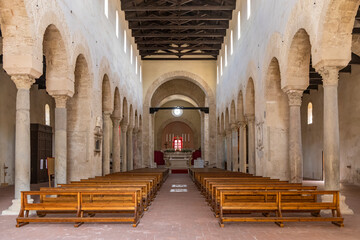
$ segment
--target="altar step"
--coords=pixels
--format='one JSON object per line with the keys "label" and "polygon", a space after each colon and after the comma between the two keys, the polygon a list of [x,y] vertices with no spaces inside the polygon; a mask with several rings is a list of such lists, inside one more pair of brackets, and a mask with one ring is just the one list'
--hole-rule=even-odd
{"label": "altar step", "polygon": [[171,170],[171,174],[188,174],[188,169],[169,169]]}

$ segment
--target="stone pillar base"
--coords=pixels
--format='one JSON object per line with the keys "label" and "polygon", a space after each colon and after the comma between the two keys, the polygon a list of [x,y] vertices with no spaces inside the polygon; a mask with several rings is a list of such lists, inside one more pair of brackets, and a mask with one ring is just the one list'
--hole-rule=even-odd
{"label": "stone pillar base", "polygon": [[[2,211],[2,215],[19,215],[20,210],[21,206],[21,199],[13,199],[12,201],[12,205],[6,210]],[[29,204],[30,203],[33,203],[33,199],[28,199]],[[30,214],[33,214],[31,211]]]}
{"label": "stone pillar base", "polygon": [[[340,211],[342,215],[352,215],[354,214],[353,210],[349,208],[349,207],[345,202],[346,197],[344,195],[340,194]],[[331,202],[333,201],[332,196],[334,195],[324,195],[321,198],[323,203],[324,202]],[[323,210],[322,213],[326,214],[330,214],[331,212],[331,210]]]}

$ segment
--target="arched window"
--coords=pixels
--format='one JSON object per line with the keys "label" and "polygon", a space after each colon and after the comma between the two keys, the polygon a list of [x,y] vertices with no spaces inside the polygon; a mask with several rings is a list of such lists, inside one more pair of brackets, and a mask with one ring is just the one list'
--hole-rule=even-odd
{"label": "arched window", "polygon": [[307,118],[307,122],[308,124],[312,124],[313,122],[313,106],[311,102],[309,102],[308,107]]}
{"label": "arched window", "polygon": [[127,37],[126,30],[124,30],[124,50],[125,54],[127,50]]}
{"label": "arched window", "polygon": [[108,18],[108,0],[104,0],[104,13],[107,18]]}
{"label": "arched window", "polygon": [[118,39],[119,35],[119,15],[117,10],[116,12],[116,36]]}
{"label": "arched window", "polygon": [[237,22],[238,20],[237,24],[238,24],[237,28],[238,34],[237,32],[238,40],[239,40],[241,36],[241,13],[239,10],[238,14],[237,19],[238,17]]}
{"label": "arched window", "polygon": [[50,108],[48,104],[46,104],[45,107],[45,125],[51,126],[50,125]]}
{"label": "arched window", "polygon": [[227,44],[225,44],[225,58],[224,56],[225,60],[224,58],[225,62],[225,66],[226,68],[228,63],[227,54]]}
{"label": "arched window", "polygon": [[133,47],[131,44],[130,49],[130,63],[133,64]]}
{"label": "arched window", "polygon": [[183,141],[182,137],[174,137],[173,140],[173,147],[175,151],[181,151],[183,146]]}
{"label": "arched window", "polygon": [[230,39],[230,50],[231,56],[233,53],[233,47],[234,49],[233,44],[233,30],[231,30]]}
{"label": "arched window", "polygon": [[224,75],[223,74],[223,64],[222,55],[220,58],[220,76]]}

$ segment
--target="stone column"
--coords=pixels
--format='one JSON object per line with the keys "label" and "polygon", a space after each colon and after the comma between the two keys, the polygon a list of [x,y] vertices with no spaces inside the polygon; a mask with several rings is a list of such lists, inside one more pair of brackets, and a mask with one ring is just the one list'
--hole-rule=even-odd
{"label": "stone column", "polygon": [[133,170],[133,138],[133,128],[131,127],[129,127],[127,133],[127,164],[128,164],[127,169],[128,171]]}
{"label": "stone column", "polygon": [[16,107],[16,120],[15,153],[15,199],[19,199],[21,196],[21,191],[26,191],[30,190],[30,167],[31,163],[30,154],[30,89],[32,85],[35,81],[31,76],[25,75],[15,75],[10,78],[15,82],[17,88]]}
{"label": "stone column", "polygon": [[248,115],[250,116],[246,116],[248,127],[248,169],[250,174],[256,174],[255,157],[255,116],[253,115]]}
{"label": "stone column", "polygon": [[303,159],[302,150],[301,127],[301,122],[300,107],[302,102],[302,98],[303,90],[291,90],[291,89],[286,92],[288,96],[289,100],[290,113],[289,120],[290,118],[289,129],[289,155],[290,177],[290,182],[295,183],[301,183],[303,178]]}
{"label": "stone column", "polygon": [[143,168],[145,167],[143,159],[143,154],[142,149],[143,151],[142,145],[143,147],[142,140],[142,131],[140,130],[138,130],[137,137],[138,153],[138,163],[137,167],[139,168]]}
{"label": "stone column", "polygon": [[204,142],[202,150],[202,157],[204,161],[209,161],[209,164],[213,163],[214,160],[209,158],[210,148],[209,150],[210,142],[210,138],[209,121],[209,114],[205,114],[204,112],[204,118],[203,116],[204,122],[203,120],[204,128],[203,127],[204,135]]}
{"label": "stone column", "polygon": [[340,190],[340,159],[339,136],[339,127],[338,104],[338,87],[339,69],[336,67],[323,67],[319,71],[323,78],[324,98],[324,157],[325,179],[325,190]]}
{"label": "stone column", "polygon": [[113,147],[112,156],[113,162],[112,164],[113,172],[119,172],[121,171],[120,166],[120,141],[119,130],[120,118],[116,117],[112,117],[113,125]]}
{"label": "stone column", "polygon": [[66,103],[69,96],[65,95],[53,95],[56,104],[55,113],[55,170],[55,185],[60,184],[67,184],[67,114]]}
{"label": "stone column", "polygon": [[217,155],[217,168],[221,168],[222,167],[222,163],[224,154],[223,153],[223,140],[222,133],[220,132],[218,132],[217,139],[217,152],[218,150]]}
{"label": "stone column", "polygon": [[121,126],[121,155],[122,167],[121,167],[123,172],[127,171],[127,133],[127,123],[122,123]]}
{"label": "stone column", "polygon": [[110,156],[111,148],[110,150],[111,144],[110,143],[111,137],[110,137],[112,133],[111,130],[111,123],[112,125],[111,116],[110,118],[111,113],[107,112],[104,112],[103,115],[103,159],[102,170],[103,176],[109,174],[110,174]]}
{"label": "stone column", "polygon": [[239,148],[239,159],[240,157],[239,163],[240,161],[239,166],[240,172],[246,173],[247,171],[246,166],[247,168],[246,156],[247,158],[246,151],[246,146],[247,148],[246,141],[246,122],[244,121],[242,121],[238,123],[239,129],[239,143],[240,141]]}
{"label": "stone column", "polygon": [[231,166],[232,158],[232,133],[231,128],[228,128],[226,131],[226,138],[227,154],[227,170],[230,171],[232,170],[232,164]]}
{"label": "stone column", "polygon": [[139,159],[138,142],[138,136],[137,138],[138,132],[139,132],[137,128],[134,128],[133,131],[133,138],[132,136],[133,142],[133,169],[138,169],[139,167]]}
{"label": "stone column", "polygon": [[35,81],[34,78],[28,75],[14,75],[10,77],[14,82],[17,88],[16,105],[16,115],[15,150],[15,198],[12,202],[12,204],[9,209],[3,211],[2,214],[5,215],[17,215],[20,210],[20,205],[21,191],[30,191],[30,170],[31,166],[30,151],[30,89],[32,85]]}
{"label": "stone column", "polygon": [[239,165],[238,142],[238,128],[237,124],[231,124],[232,136],[232,157],[233,171],[238,172],[239,170]]}

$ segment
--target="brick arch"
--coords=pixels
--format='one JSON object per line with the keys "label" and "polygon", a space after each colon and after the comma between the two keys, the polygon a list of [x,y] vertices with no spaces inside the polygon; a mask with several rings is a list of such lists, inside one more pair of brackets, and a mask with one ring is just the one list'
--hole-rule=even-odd
{"label": "brick arch", "polygon": [[195,84],[200,87],[208,98],[208,104],[213,103],[215,103],[215,96],[214,94],[208,85],[202,78],[195,74],[185,71],[173,71],[175,72],[171,72],[164,74],[157,79],[149,88],[144,99],[144,103],[148,103],[150,102],[153,95],[157,88],[159,88],[163,83],[176,79],[184,79],[189,81]]}
{"label": "brick arch", "polygon": [[332,66],[341,66],[345,67],[351,59],[352,30],[354,25],[356,15],[359,7],[360,1],[358,0],[330,0],[327,6],[323,6],[323,11],[320,18],[318,29],[319,35],[317,44],[318,48],[317,53],[313,55],[314,66],[320,63],[318,62],[325,61]]}
{"label": "brick arch", "polygon": [[54,24],[50,24],[45,30],[43,37],[43,53],[46,58],[46,86],[47,92],[52,95],[65,95],[72,96],[74,93],[74,78],[73,73],[70,77],[69,55],[66,50],[65,43],[61,33],[58,28]]}
{"label": "brick arch", "polygon": [[250,77],[248,80],[246,88],[245,97],[245,115],[250,115],[254,116],[255,114],[255,88],[253,79]]}
{"label": "brick arch", "polygon": [[[192,122],[182,117],[178,117],[174,119],[169,119],[162,124],[159,128],[159,132],[161,132],[162,133],[166,126],[174,122],[181,122],[189,126],[193,132],[194,139],[194,143],[198,144],[196,145],[201,145],[199,141],[199,134],[196,128]],[[157,137],[156,141],[159,143],[159,140],[161,143],[162,134],[158,134]]]}
{"label": "brick arch", "polygon": [[243,92],[240,90],[237,97],[237,121],[244,121],[244,107]]}
{"label": "brick arch", "polygon": [[268,176],[285,180],[289,180],[289,166],[288,157],[289,145],[288,141],[289,135],[289,111],[288,98],[284,91],[281,88],[281,81],[280,66],[278,60],[274,57],[267,68],[265,79],[265,104],[266,110],[265,125],[264,129],[268,129],[262,133],[265,135],[264,140],[264,146],[268,148],[268,151],[265,151],[265,158],[268,161],[263,161],[261,165],[257,166],[262,169],[262,175]]}
{"label": "brick arch", "polygon": [[286,76],[286,86],[283,87],[295,89],[305,90],[309,84],[309,69],[311,52],[311,48],[310,37],[305,29],[302,28],[297,31],[292,40],[288,54]]}
{"label": "brick arch", "polygon": [[89,72],[89,67],[84,55],[80,54],[77,58],[74,74],[75,84],[75,92],[72,98],[69,99],[67,103],[67,133],[68,149],[67,153],[68,165],[68,181],[74,181],[83,178],[91,177],[91,171],[87,170],[92,168],[90,161],[89,163],[90,156],[89,152],[93,145],[91,128],[91,85],[92,79]]}

